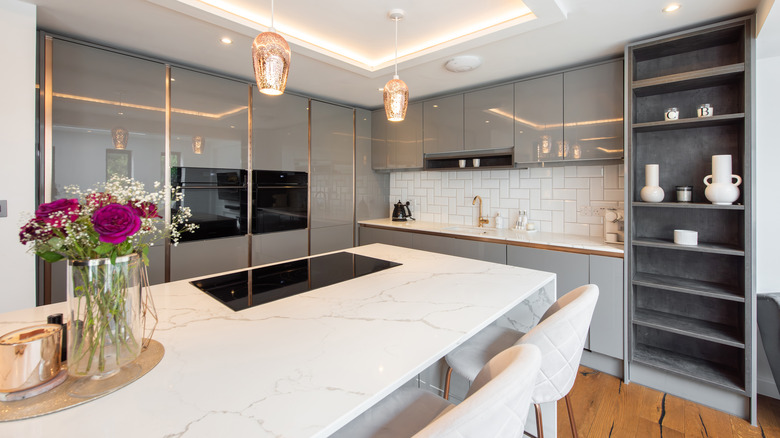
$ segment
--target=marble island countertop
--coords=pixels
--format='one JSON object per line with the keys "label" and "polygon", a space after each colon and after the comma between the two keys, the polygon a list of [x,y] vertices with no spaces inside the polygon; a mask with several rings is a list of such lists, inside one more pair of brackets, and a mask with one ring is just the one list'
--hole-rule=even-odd
{"label": "marble island countertop", "polygon": [[[353,253],[403,263],[393,268],[237,312],[235,312],[183,280],[151,287],[160,320],[153,337],[166,348],[162,361],[146,375],[126,387],[91,402],[37,418],[0,423],[0,436],[159,437],[232,436],[275,437],[326,437],[428,367],[477,332],[511,310],[525,315],[511,321],[519,329],[528,330],[555,298],[555,274],[379,244],[345,250]],[[0,333],[43,322],[48,314],[66,311],[64,303],[0,314]]]}
{"label": "marble island countertop", "polygon": [[360,225],[403,231],[442,234],[453,237],[476,239],[523,246],[539,247],[554,250],[572,250],[578,252],[605,255],[615,257],[622,257],[624,252],[623,242],[616,244],[606,243],[602,237],[595,237],[567,234],[553,233],[537,231],[533,232],[520,231],[512,229],[499,229],[491,227],[481,227],[418,221],[393,221],[389,218],[358,221]]}

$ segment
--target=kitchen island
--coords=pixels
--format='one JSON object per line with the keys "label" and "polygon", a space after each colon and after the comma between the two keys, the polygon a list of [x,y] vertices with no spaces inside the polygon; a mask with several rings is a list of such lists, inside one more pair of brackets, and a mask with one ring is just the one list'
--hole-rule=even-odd
{"label": "kitchen island", "polygon": [[[400,266],[237,312],[232,310],[183,280],[151,287],[160,320],[154,336],[167,349],[161,363],[148,374],[124,388],[86,404],[33,419],[0,423],[0,436],[52,436],[60,434],[83,437],[248,436],[325,437],[416,376],[481,329],[512,311],[511,323],[519,329],[531,327],[555,298],[555,274],[385,245],[376,244],[347,250],[352,253],[397,262]],[[48,314],[65,311],[64,303],[0,314],[0,333],[43,322]],[[546,423],[554,436],[555,405],[545,406]]]}

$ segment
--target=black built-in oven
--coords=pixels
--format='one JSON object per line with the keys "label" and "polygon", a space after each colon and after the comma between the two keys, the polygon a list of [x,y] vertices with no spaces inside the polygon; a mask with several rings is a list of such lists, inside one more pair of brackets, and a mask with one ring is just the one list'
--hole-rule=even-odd
{"label": "black built-in oven", "polygon": [[183,233],[180,241],[191,241],[205,239],[243,235],[247,234],[247,171],[238,169],[182,167],[171,167],[171,182],[174,187],[180,187],[184,196],[182,201],[173,203],[174,212],[181,207],[189,207],[192,213],[191,222],[198,225],[198,229],[191,233]]}
{"label": "black built-in oven", "polygon": [[252,233],[259,234],[307,228],[308,206],[308,174],[304,172],[282,171],[253,170],[253,188]]}

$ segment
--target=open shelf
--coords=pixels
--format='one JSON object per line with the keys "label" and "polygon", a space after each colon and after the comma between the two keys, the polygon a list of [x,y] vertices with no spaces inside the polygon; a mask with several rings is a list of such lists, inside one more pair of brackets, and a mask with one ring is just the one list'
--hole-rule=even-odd
{"label": "open shelf", "polygon": [[640,246],[670,249],[685,251],[701,252],[719,254],[744,256],[744,251],[736,247],[727,245],[706,243],[707,242],[699,242],[698,245],[682,245],[674,243],[672,240],[645,238],[638,238],[633,240],[633,246]]}
{"label": "open shelf", "polygon": [[693,379],[715,385],[741,394],[745,393],[744,386],[741,382],[740,374],[736,371],[720,364],[643,344],[637,342],[633,351],[633,360],[639,363]]}
{"label": "open shelf", "polygon": [[696,295],[725,300],[740,302],[746,301],[737,288],[725,284],[668,276],[645,273],[636,273],[632,281],[633,285],[649,287]]}
{"label": "open shelf", "polygon": [[[424,156],[424,168],[427,170],[484,170],[509,169],[514,168],[513,150],[507,150],[466,151],[462,152],[442,154],[429,154]],[[474,167],[473,165],[473,159],[480,159],[480,167]],[[467,165],[463,168],[459,167],[459,160],[465,160]]]}
{"label": "open shelf", "polygon": [[676,120],[664,121],[666,120],[638,123],[632,125],[634,132],[646,132],[663,131],[680,129],[697,128],[726,125],[744,122],[744,113],[730,114],[718,115],[707,117],[688,118]]}
{"label": "open shelf", "polygon": [[693,203],[689,202],[685,203],[679,202],[661,202],[657,203],[637,201],[632,201],[632,207],[663,208],[695,209],[727,210],[743,210],[745,209],[744,205],[739,204],[725,205],[719,205],[707,203]]}
{"label": "open shelf", "polygon": [[721,66],[686,72],[651,78],[632,82],[632,88],[636,96],[647,96],[657,94],[662,94],[687,90],[721,85],[743,79],[745,68],[744,62],[730,65]]}
{"label": "open shelf", "polygon": [[734,327],[726,325],[648,309],[636,309],[634,312],[633,323],[661,330],[679,334],[744,349],[746,345],[741,340],[738,332]]}

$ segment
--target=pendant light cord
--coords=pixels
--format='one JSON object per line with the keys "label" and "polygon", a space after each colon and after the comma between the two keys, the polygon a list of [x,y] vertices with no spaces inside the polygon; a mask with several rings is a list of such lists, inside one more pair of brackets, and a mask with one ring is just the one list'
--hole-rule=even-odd
{"label": "pendant light cord", "polygon": [[270,29],[272,32],[275,31],[274,24],[274,1],[272,0],[271,3],[271,27]]}
{"label": "pendant light cord", "polygon": [[398,23],[399,19],[398,18],[394,18],[395,24],[395,75],[397,78],[398,74],[398,68],[397,70],[398,62]]}

